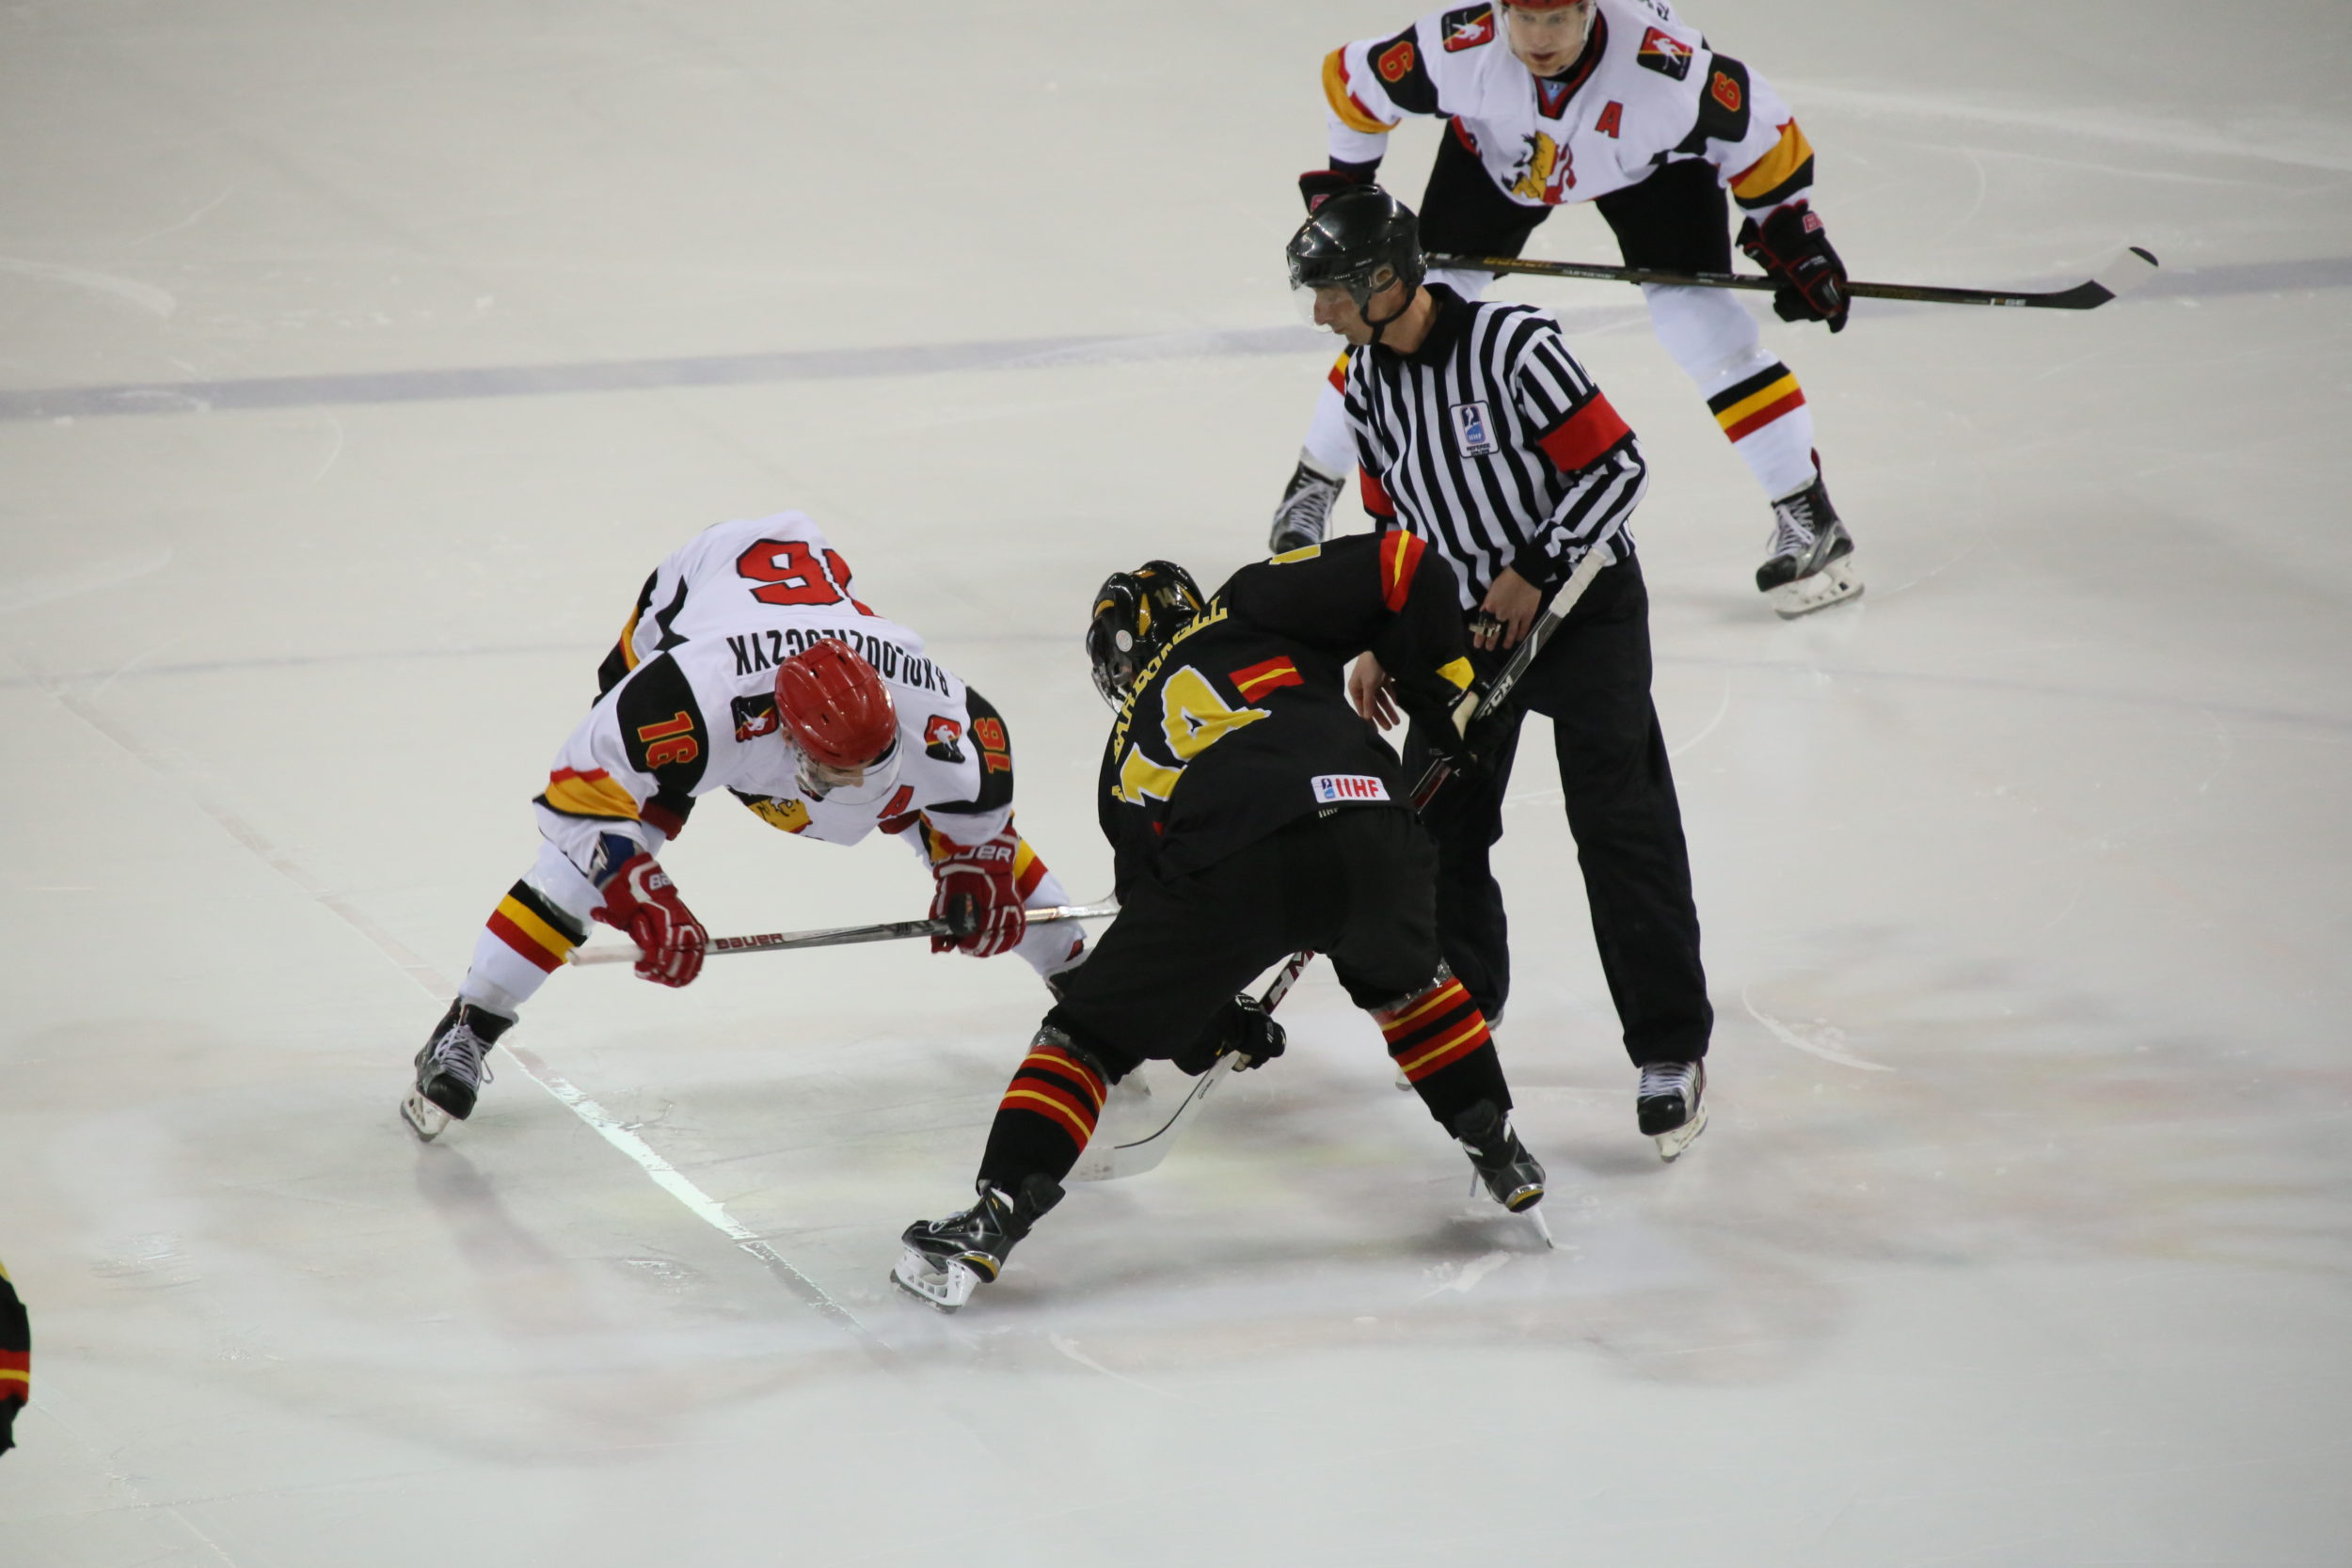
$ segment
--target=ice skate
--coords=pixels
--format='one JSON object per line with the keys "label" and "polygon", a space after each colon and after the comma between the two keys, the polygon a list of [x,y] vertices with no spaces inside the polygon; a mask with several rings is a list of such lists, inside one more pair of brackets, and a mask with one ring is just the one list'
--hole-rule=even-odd
{"label": "ice skate", "polygon": [[1773,502],[1775,519],[1768,561],[1756,571],[1756,584],[1779,617],[1790,620],[1859,594],[1864,587],[1852,562],[1853,543],[1827,497],[1824,483],[1818,472],[1811,485]]}
{"label": "ice skate", "polygon": [[977,1183],[978,1200],[969,1209],[938,1221],[915,1222],[902,1235],[905,1250],[891,1275],[895,1284],[943,1311],[954,1312],[968,1301],[977,1286],[996,1279],[1013,1245],[1025,1236],[1035,1222],[1062,1199],[1062,1188],[1041,1172],[1025,1179],[1018,1198],[984,1182]]}
{"label": "ice skate", "polygon": [[1325,473],[1304,452],[1287,485],[1274,515],[1269,540],[1270,553],[1278,554],[1321,543],[1327,533],[1331,510],[1343,488],[1343,479]]}
{"label": "ice skate", "polygon": [[1653,1136],[1662,1161],[1673,1162],[1705,1129],[1708,1117],[1704,1102],[1705,1072],[1703,1061],[1650,1064],[1643,1068],[1637,1098],[1637,1117],[1642,1132]]}
{"label": "ice skate", "polygon": [[402,1101],[402,1115],[421,1140],[430,1141],[445,1130],[451,1119],[466,1120],[474,1107],[481,1086],[492,1079],[485,1059],[496,1041],[516,1021],[460,1001],[453,1002],[416,1058],[417,1079],[415,1089]]}
{"label": "ice skate", "polygon": [[1510,1127],[1508,1117],[1490,1101],[1482,1100],[1454,1117],[1448,1128],[1469,1157],[1476,1174],[1491,1196],[1507,1211],[1530,1218],[1548,1248],[1554,1244],[1547,1224],[1536,1209],[1546,1193],[1544,1170]]}

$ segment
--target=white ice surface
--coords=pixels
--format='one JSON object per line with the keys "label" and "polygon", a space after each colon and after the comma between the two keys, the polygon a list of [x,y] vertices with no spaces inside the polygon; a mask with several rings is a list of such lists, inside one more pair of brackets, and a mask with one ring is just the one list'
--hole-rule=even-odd
{"label": "white ice surface", "polygon": [[[558,976],[513,1038],[678,1177],[668,1189],[507,1057],[475,1120],[421,1148],[392,1107],[486,911],[532,853],[528,800],[645,570],[704,523],[793,505],[824,519],[874,604],[917,627],[1012,721],[1025,829],[1082,897],[1108,881],[1089,793],[1103,723],[1073,634],[1105,570],[1172,553],[1212,580],[1254,553],[1328,352],[1292,324],[1278,276],[1296,171],[1320,158],[1319,54],[1406,20],[1406,4],[497,5],[23,0],[0,12],[0,708],[14,803],[0,830],[0,1250],[35,1314],[36,1399],[0,1468],[0,1562],[11,1568],[728,1564],[2340,1564],[2352,1560],[2344,1411],[2352,1401],[2346,940],[2352,936],[2352,467],[2342,428],[2352,356],[2352,18],[2340,4],[1692,2],[1697,21],[1785,87],[1821,153],[1820,205],[1856,277],[1993,285],[2069,283],[2132,241],[2166,261],[2146,293],[2090,315],[1863,307],[1848,333],[1767,326],[1804,381],[1869,587],[1861,602],[1781,626],[1747,585],[1767,524],[1748,480],[1622,290],[1530,281],[1504,291],[1555,305],[1654,461],[1639,530],[1717,1010],[1713,1130],[1671,1169],[1640,1140],[1555,791],[1534,767],[1516,784],[1507,874],[1519,979],[1502,1040],[1562,1251],[1465,1198],[1465,1172],[1327,977],[1296,995],[1290,1058],[1234,1083],[1152,1177],[1077,1192],[966,1313],[942,1320],[884,1285],[900,1227],[956,1205],[1041,995],[1025,971],[894,947],[718,962],[685,994],[607,970]],[[714,802],[671,862],[717,931],[903,917],[927,891],[901,851],[796,844]],[[1538,254],[1608,258],[1606,230],[1579,210],[1539,234]],[[1417,194],[1431,135],[1398,136],[1399,185]]]}

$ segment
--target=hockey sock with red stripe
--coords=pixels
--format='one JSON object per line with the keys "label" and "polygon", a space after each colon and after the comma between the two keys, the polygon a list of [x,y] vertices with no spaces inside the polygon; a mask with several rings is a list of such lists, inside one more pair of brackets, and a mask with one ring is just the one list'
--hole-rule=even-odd
{"label": "hockey sock with red stripe", "polygon": [[1103,1073],[1073,1048],[1058,1030],[1041,1030],[1009,1085],[991,1129],[978,1173],[981,1180],[1009,1192],[1018,1192],[1028,1176],[1041,1172],[1058,1182],[1067,1177],[1094,1132],[1109,1085]]}
{"label": "hockey sock with red stripe", "polygon": [[1482,1099],[1507,1112],[1513,1102],[1484,1015],[1457,979],[1451,978],[1378,1020],[1391,1057],[1440,1125],[1445,1125]]}

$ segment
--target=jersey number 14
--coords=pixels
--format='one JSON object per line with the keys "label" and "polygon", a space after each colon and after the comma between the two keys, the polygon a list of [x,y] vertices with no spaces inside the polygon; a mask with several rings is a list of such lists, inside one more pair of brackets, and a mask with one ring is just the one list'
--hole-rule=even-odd
{"label": "jersey number 14", "polygon": [[1168,675],[1162,686],[1162,734],[1171,753],[1179,760],[1175,768],[1159,764],[1145,753],[1139,741],[1131,747],[1121,764],[1116,799],[1140,807],[1149,799],[1169,799],[1184,767],[1226,735],[1270,716],[1266,709],[1231,706],[1198,669],[1185,665]]}

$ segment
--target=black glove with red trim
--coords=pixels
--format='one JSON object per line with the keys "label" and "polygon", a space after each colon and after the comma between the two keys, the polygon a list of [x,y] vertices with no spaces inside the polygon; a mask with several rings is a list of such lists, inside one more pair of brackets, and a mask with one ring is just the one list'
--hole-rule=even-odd
{"label": "black glove with red trim", "polygon": [[935,890],[930,917],[946,923],[949,932],[931,937],[931,950],[936,953],[955,949],[977,957],[993,957],[1016,945],[1025,937],[1026,920],[1015,873],[1019,838],[1009,826],[989,841],[967,847],[943,838],[937,842],[949,852],[934,863]]}
{"label": "black glove with red trim", "polygon": [[1753,218],[1744,221],[1738,239],[1741,249],[1782,286],[1774,291],[1774,310],[1784,321],[1826,321],[1835,334],[1847,324],[1850,302],[1845,266],[1827,239],[1822,220],[1803,202],[1774,210],[1759,227]]}
{"label": "black glove with red trim", "polygon": [[642,951],[635,972],[640,977],[671,987],[686,987],[699,974],[708,944],[707,930],[683,903],[671,879],[652,856],[641,852],[621,863],[605,885],[605,904],[591,912],[597,919],[628,934]]}
{"label": "black glove with red trim", "polygon": [[1298,177],[1299,188],[1308,212],[1311,215],[1327,200],[1342,192],[1370,183],[1369,177],[1346,169],[1327,168],[1306,171]]}

